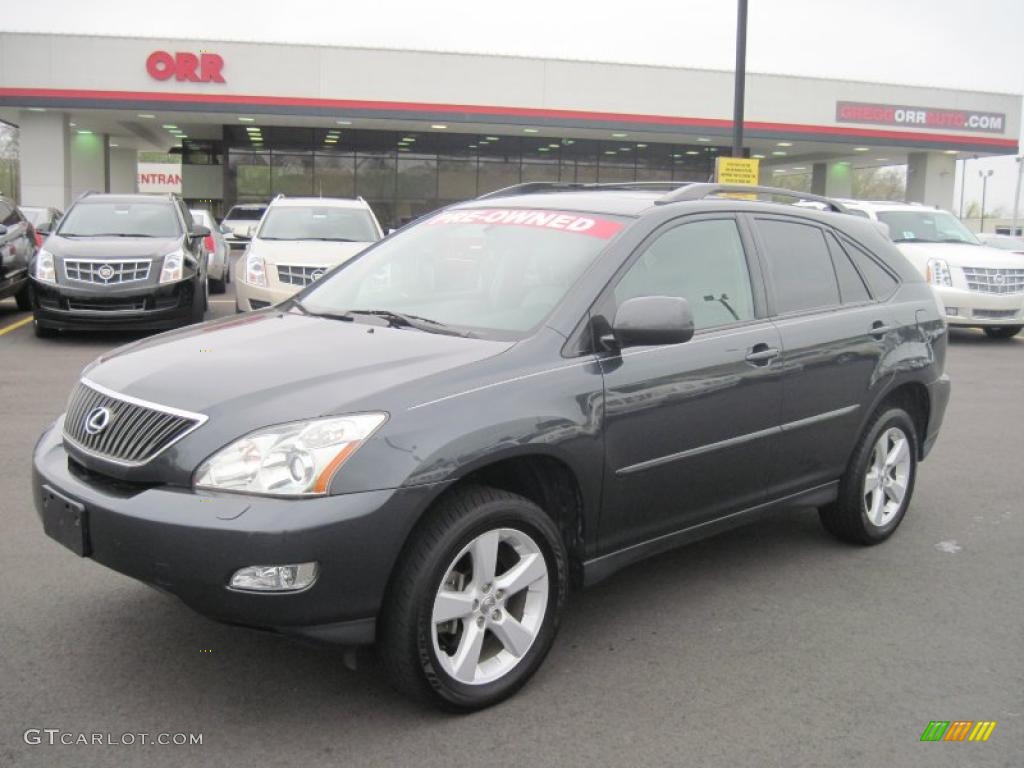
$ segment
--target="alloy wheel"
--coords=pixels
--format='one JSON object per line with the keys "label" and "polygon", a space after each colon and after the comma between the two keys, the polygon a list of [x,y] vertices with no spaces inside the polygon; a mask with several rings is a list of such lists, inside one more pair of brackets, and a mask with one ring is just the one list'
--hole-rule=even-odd
{"label": "alloy wheel", "polygon": [[906,496],[909,485],[912,462],[910,440],[900,427],[890,427],[881,434],[875,444],[863,484],[863,501],[865,513],[870,523],[878,528],[888,524],[898,513]]}

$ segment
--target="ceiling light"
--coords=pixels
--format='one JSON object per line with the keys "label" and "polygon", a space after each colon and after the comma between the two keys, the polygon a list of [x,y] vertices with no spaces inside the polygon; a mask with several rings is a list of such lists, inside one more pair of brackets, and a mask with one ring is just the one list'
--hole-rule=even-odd
{"label": "ceiling light", "polygon": [[766,156],[763,154],[754,154],[753,153],[752,158],[757,159],[764,159]]}
{"label": "ceiling light", "polygon": [[859,152],[865,152],[869,151],[869,147],[856,147],[855,146],[854,151]]}
{"label": "ceiling light", "polygon": [[550,151],[549,147],[539,147],[538,150],[540,152],[548,152]]}
{"label": "ceiling light", "polygon": [[336,124],[341,125],[351,125],[353,121],[347,120],[336,120]]}
{"label": "ceiling light", "polygon": [[416,138],[412,137],[406,137],[402,139],[402,140],[409,143],[412,143],[416,141]]}
{"label": "ceiling light", "polygon": [[791,147],[793,146],[792,142],[781,141],[783,142],[777,142],[777,146],[782,147]]}
{"label": "ceiling light", "polygon": [[773,151],[772,154],[774,156],[786,156],[787,153],[784,151]]}
{"label": "ceiling light", "polygon": [[881,157],[877,158],[877,161],[881,162],[885,162],[889,161],[889,158],[884,157]]}
{"label": "ceiling light", "polygon": [[629,135],[626,133],[613,133],[611,134],[612,138],[625,138]]}
{"label": "ceiling light", "polygon": [[680,158],[683,156],[680,154],[673,154],[672,157],[675,158]]}
{"label": "ceiling light", "polygon": [[244,122],[248,123],[255,122],[255,118],[249,117],[238,117],[239,122]]}
{"label": "ceiling light", "polygon": [[119,145],[115,143],[109,143],[109,147],[114,148],[115,148],[119,147]]}
{"label": "ceiling light", "polygon": [[136,116],[143,119],[154,119],[155,115],[154,114],[144,113],[140,113]]}
{"label": "ceiling light", "polygon": [[410,148],[406,146],[401,146],[403,147],[399,147],[399,151],[403,151],[407,152],[410,151]]}
{"label": "ceiling light", "polygon": [[533,134],[538,133],[538,129],[534,128],[525,128],[522,130],[526,133],[530,133]]}
{"label": "ceiling light", "polygon": [[560,148],[561,145],[558,143],[552,143],[548,145],[551,148]]}
{"label": "ceiling light", "polygon": [[469,147],[467,148],[474,149],[478,148],[478,144],[471,144],[467,146]]}
{"label": "ceiling light", "polygon": [[698,155],[699,151],[694,150],[685,151],[687,155]]}
{"label": "ceiling light", "polygon": [[443,130],[447,129],[448,126],[444,124],[433,124],[430,126],[432,129],[439,130]]}
{"label": "ceiling light", "polygon": [[777,168],[773,170],[773,174],[778,175],[783,173],[785,169],[781,169]]}
{"label": "ceiling light", "polygon": [[615,150],[606,150],[604,154],[607,155],[614,155],[616,154]]}
{"label": "ceiling light", "polygon": [[571,139],[567,139],[562,142],[566,145],[572,145],[574,144],[574,140]]}
{"label": "ceiling light", "polygon": [[805,166],[796,166],[791,169],[794,171],[803,171],[807,170]]}
{"label": "ceiling light", "polygon": [[75,127],[76,125],[77,124],[73,122],[69,122],[69,126],[71,127]]}
{"label": "ceiling light", "polygon": [[165,124],[161,126],[165,129],[170,130],[178,129],[177,128],[177,126],[173,124]]}
{"label": "ceiling light", "polygon": [[954,150],[948,150],[944,151],[944,154],[950,155],[954,155],[958,154],[958,151]]}
{"label": "ceiling light", "polygon": [[711,141],[709,138],[699,137],[696,140],[703,143],[707,143]]}
{"label": "ceiling light", "polygon": [[630,147],[620,147],[620,151],[625,152],[631,151],[632,148]]}
{"label": "ceiling light", "polygon": [[93,132],[90,130],[85,129],[81,129],[76,132],[80,135],[91,135]]}
{"label": "ceiling light", "polygon": [[39,112],[46,112],[45,108],[39,107],[30,107],[29,106],[28,111]]}
{"label": "ceiling light", "polygon": [[647,148],[648,145],[644,143],[639,143],[635,146],[637,146],[637,148]]}
{"label": "ceiling light", "polygon": [[499,137],[491,136],[487,136],[486,139],[487,141],[491,141],[491,142],[500,140],[499,139]]}

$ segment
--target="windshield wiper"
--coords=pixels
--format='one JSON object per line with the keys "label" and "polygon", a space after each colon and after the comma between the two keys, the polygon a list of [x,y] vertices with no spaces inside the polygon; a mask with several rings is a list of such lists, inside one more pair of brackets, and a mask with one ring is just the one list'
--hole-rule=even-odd
{"label": "windshield wiper", "polygon": [[977,243],[962,239],[958,238],[942,238],[937,242],[944,243],[952,243],[973,245],[977,245]]}
{"label": "windshield wiper", "polygon": [[[163,237],[157,235],[138,233],[117,233],[113,232],[107,233],[73,233],[61,232],[60,235],[70,237],[111,237],[134,238],[146,238]],[[173,235],[168,235],[165,237],[173,237]]]}
{"label": "windshield wiper", "polygon": [[428,332],[465,337],[473,337],[472,333],[458,330],[442,322],[435,320],[414,315],[386,310],[350,310],[345,314],[350,317],[356,315],[365,315],[379,317],[387,321],[390,327],[409,327]]}

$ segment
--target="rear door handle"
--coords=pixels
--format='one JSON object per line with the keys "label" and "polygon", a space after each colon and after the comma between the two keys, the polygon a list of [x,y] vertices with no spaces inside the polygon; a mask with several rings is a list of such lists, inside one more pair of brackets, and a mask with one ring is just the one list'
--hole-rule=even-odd
{"label": "rear door handle", "polygon": [[872,326],[870,334],[877,339],[881,339],[887,333],[898,330],[898,326],[885,324],[881,321],[875,321]]}
{"label": "rear door handle", "polygon": [[780,350],[774,347],[770,347],[766,344],[761,343],[754,345],[753,349],[744,357],[747,361],[755,365],[764,365],[769,363],[780,354]]}

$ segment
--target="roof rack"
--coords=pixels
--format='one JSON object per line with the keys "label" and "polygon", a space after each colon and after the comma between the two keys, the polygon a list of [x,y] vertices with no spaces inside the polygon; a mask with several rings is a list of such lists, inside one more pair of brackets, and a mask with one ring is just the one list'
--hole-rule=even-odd
{"label": "roof rack", "polygon": [[775,197],[783,197],[800,201],[816,202],[821,203],[828,207],[831,211],[839,213],[848,213],[847,209],[839,202],[834,199],[819,195],[772,187],[722,184],[712,183],[691,183],[680,186],[657,200],[655,204],[662,205],[676,202],[700,200],[712,196],[724,194],[751,194]]}
{"label": "roof rack", "polygon": [[613,182],[604,183],[560,182],[538,181],[521,183],[478,196],[478,200],[517,195],[564,191],[642,190],[673,190],[680,186],[679,182],[661,181]]}

